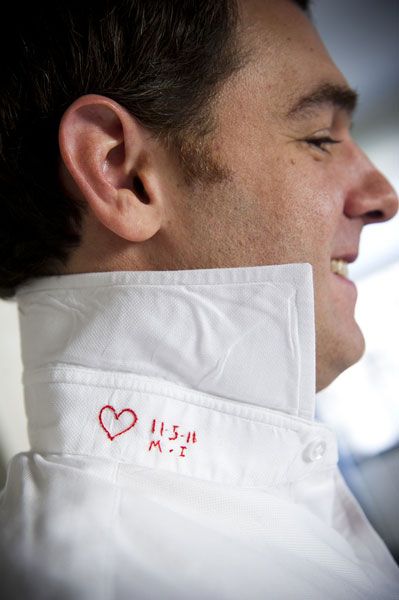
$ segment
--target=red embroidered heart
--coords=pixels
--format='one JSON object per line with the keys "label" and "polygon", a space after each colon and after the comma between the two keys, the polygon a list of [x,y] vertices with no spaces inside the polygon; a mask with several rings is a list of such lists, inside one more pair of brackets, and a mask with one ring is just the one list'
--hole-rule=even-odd
{"label": "red embroidered heart", "polygon": [[[101,426],[107,434],[108,438],[112,441],[116,437],[126,432],[136,425],[136,421],[137,423],[138,418],[135,412],[131,409],[127,408],[122,410],[117,414],[113,406],[109,405],[105,405],[101,410],[99,414],[99,421]],[[112,411],[114,419],[119,420],[119,419],[123,413],[130,413],[131,417],[131,422],[123,429],[117,433],[112,436],[110,432],[104,424],[103,419],[103,412],[107,410]]]}

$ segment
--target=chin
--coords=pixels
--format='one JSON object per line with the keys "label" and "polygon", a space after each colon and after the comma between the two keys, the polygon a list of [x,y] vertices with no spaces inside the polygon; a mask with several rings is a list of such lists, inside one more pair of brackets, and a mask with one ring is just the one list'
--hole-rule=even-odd
{"label": "chin", "polygon": [[330,385],[339,375],[359,361],[365,353],[365,339],[358,325],[355,321],[352,327],[348,327],[340,336],[336,335],[340,332],[336,331],[334,337],[330,338],[329,342],[324,344],[320,341],[317,352],[316,359],[317,366],[316,371],[316,391],[318,392]]}

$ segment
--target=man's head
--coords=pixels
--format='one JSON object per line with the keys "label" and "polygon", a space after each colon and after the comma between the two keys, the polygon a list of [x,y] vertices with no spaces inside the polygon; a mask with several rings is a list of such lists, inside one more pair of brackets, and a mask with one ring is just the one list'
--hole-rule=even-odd
{"label": "man's head", "polygon": [[[112,270],[169,270],[310,262],[314,271],[316,310],[317,386],[320,390],[361,356],[365,342],[353,317],[356,293],[352,284],[332,271],[332,259],[355,260],[362,226],[391,218],[397,210],[397,198],[387,182],[350,138],[350,117],[357,97],[331,60],[304,10],[306,3],[289,0],[253,0],[200,2],[128,2],[115,3],[95,2],[83,17],[77,8],[69,8],[67,22],[59,8],[41,24],[31,25],[19,52],[26,72],[30,61],[36,66],[25,90],[9,71],[8,85],[20,91],[15,110],[9,101],[6,125],[9,131],[1,147],[1,197],[7,216],[1,228],[5,241],[1,255],[0,284],[4,296],[30,276]],[[27,41],[33,37],[46,39],[34,48]]]}

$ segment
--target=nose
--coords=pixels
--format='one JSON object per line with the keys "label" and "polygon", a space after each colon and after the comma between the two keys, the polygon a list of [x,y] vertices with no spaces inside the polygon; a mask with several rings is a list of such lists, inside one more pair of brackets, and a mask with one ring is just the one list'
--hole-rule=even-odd
{"label": "nose", "polygon": [[345,215],[351,218],[361,218],[364,224],[377,223],[387,221],[394,217],[398,210],[398,196],[396,192],[384,175],[376,168],[362,151],[358,148],[360,159],[353,167],[353,171],[355,182],[350,192],[348,193],[345,205]]}

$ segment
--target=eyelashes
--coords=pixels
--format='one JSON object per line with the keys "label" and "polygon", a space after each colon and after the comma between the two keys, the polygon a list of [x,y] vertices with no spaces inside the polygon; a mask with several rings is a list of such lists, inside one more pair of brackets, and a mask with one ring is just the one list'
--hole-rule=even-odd
{"label": "eyelashes", "polygon": [[327,136],[322,137],[313,137],[304,139],[303,141],[308,144],[324,152],[329,152],[329,146],[341,143],[341,140],[336,140]]}

